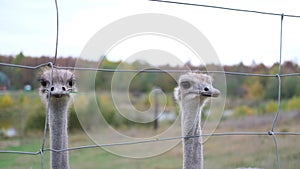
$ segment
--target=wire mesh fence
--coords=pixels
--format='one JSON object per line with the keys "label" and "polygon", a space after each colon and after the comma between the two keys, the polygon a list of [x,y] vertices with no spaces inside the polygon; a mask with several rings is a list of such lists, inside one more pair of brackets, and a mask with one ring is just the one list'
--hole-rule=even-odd
{"label": "wire mesh fence", "polygon": [[[219,10],[229,10],[238,12],[251,13],[262,15],[270,15],[278,18],[278,22],[280,22],[280,33],[278,36],[279,55],[278,53],[279,61],[277,70],[277,74],[264,74],[248,73],[240,72],[206,71],[196,71],[202,73],[219,73],[227,75],[236,76],[252,76],[268,78],[276,78],[278,83],[277,94],[278,92],[277,105],[277,111],[274,115],[273,121],[270,125],[271,130],[262,132],[227,132],[207,134],[198,135],[185,137],[181,136],[148,139],[144,139],[140,141],[121,142],[117,142],[104,144],[100,144],[86,145],[75,147],[70,147],[66,149],[62,149],[58,150],[45,147],[48,125],[48,119],[49,107],[46,113],[45,125],[43,134],[42,143],[40,149],[31,151],[22,151],[4,150],[0,150],[0,153],[18,154],[25,155],[31,155],[35,156],[39,155],[41,159],[41,168],[45,168],[45,160],[44,153],[52,151],[52,152],[56,152],[73,151],[83,149],[90,149],[100,147],[104,147],[121,146],[141,144],[156,142],[163,142],[173,140],[180,140],[184,138],[197,138],[207,136],[217,137],[228,136],[260,136],[260,135],[272,137],[275,147],[275,151],[277,159],[277,168],[280,169],[281,168],[281,164],[277,140],[277,136],[281,135],[288,136],[300,136],[300,132],[279,132],[275,131],[275,127],[277,123],[279,116],[281,112],[280,108],[281,106],[281,89],[282,87],[281,78],[291,76],[300,76],[300,73],[295,72],[293,73],[285,74],[281,73],[282,47],[283,28],[284,18],[287,17],[300,18],[300,16],[294,15],[275,13],[260,11],[248,10],[206,5],[189,3],[171,1],[157,0],[149,0],[161,3],[167,3],[177,5],[187,5],[199,7],[209,8],[213,8]],[[57,56],[58,38],[58,10],[57,1],[55,0],[57,19],[57,28],[55,48],[55,54],[53,58],[53,61],[35,66],[20,65],[14,64],[4,63],[0,63],[0,66],[3,66],[16,68],[36,70],[42,67],[47,66],[52,69],[67,69],[83,71],[115,72],[128,73],[128,72],[151,73],[184,73],[191,72],[191,70],[166,70],[150,69],[146,70],[110,69],[91,68],[85,67],[60,67],[56,65]]]}

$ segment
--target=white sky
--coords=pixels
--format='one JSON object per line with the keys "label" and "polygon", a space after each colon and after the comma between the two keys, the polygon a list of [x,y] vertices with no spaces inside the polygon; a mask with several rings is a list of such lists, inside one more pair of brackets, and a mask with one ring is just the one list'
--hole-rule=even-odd
{"label": "white sky", "polygon": [[[58,56],[79,56],[84,46],[93,35],[102,28],[115,21],[124,17],[136,14],[149,13],[160,13],[175,16],[192,24],[205,35],[215,49],[222,64],[226,65],[238,63],[242,61],[246,64],[251,64],[254,60],[257,64],[262,62],[269,65],[279,61],[279,46],[280,16],[271,16],[220,10],[208,8],[161,3],[144,0],[90,0],[86,1],[82,0],[58,0],[60,23]],[[41,1],[39,0],[0,0],[0,54],[16,54],[22,51],[25,55],[34,56],[54,56],[56,25],[56,15],[55,11],[54,0]],[[184,0],[186,2],[262,11],[298,15],[300,15],[300,1],[292,0],[217,0]],[[147,37],[143,38],[131,39],[113,50],[109,55],[112,59],[123,59],[134,53],[138,53],[142,50],[152,49],[156,46],[160,46],[159,50],[165,51],[172,54],[176,53],[184,61],[193,58],[185,50],[181,45],[164,38],[157,40],[157,37],[152,38]],[[300,63],[300,18],[289,18],[285,17],[283,28],[283,60],[291,60]],[[136,46],[136,51],[126,51],[126,48]]]}

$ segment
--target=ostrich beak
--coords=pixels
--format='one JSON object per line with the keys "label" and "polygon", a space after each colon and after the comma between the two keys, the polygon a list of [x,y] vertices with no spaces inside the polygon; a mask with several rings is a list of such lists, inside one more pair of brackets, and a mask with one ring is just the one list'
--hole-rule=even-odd
{"label": "ostrich beak", "polygon": [[206,88],[208,87],[204,88],[204,91],[200,92],[201,96],[212,97],[218,97],[220,95],[220,91],[219,90],[212,87],[213,88]]}
{"label": "ostrich beak", "polygon": [[51,96],[55,97],[56,98],[60,98],[64,96],[68,96],[69,92],[68,94],[67,90],[65,86],[57,85],[59,86],[53,86],[50,88],[51,92],[50,91]]}

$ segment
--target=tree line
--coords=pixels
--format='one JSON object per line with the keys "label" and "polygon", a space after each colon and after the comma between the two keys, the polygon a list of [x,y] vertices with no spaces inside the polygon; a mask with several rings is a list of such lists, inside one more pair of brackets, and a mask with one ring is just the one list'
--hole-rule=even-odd
{"label": "tree line", "polygon": [[[278,95],[278,80],[276,76],[270,77],[246,76],[242,76],[226,75],[227,91],[227,96],[254,100],[273,99],[277,99]],[[168,73],[145,73],[141,72],[136,74],[130,83],[129,90],[134,94],[147,93],[153,89],[153,87],[160,87],[165,92],[172,92],[174,88],[177,84],[175,79]],[[39,86],[37,78],[40,71],[38,70],[15,68],[4,66],[0,66],[0,71],[6,74],[10,80],[10,90],[21,90],[26,85],[31,85],[35,89]],[[278,72],[279,63],[275,63],[271,66],[267,66],[262,63],[258,64],[246,65],[242,63],[234,65],[229,65],[223,66],[224,71],[263,74],[267,74],[276,75]],[[45,56],[39,57],[35,57],[25,56],[22,52],[15,56],[8,56],[0,55],[0,62],[32,66],[35,66],[52,61],[50,57]],[[281,98],[290,98],[300,95],[300,80],[298,76],[289,76],[285,77],[281,77]],[[108,72],[98,71],[95,78],[96,90],[110,90],[112,78],[114,74],[113,72]],[[183,67],[167,65],[160,66],[156,69],[169,70],[175,70],[189,68],[193,70],[205,70],[206,67],[212,67],[211,71],[215,65],[195,66],[188,62]],[[300,67],[298,64],[291,61],[286,61],[281,66],[281,73],[295,73],[300,72]],[[132,63],[122,63],[122,64],[125,69],[138,70],[152,66],[148,63],[136,61]],[[78,58],[68,57],[58,58],[56,63],[60,66],[75,67]],[[109,69],[116,69],[121,63],[120,61],[110,61],[105,57],[98,66],[98,68]],[[84,60],[80,60],[81,65],[97,64],[90,61]]]}

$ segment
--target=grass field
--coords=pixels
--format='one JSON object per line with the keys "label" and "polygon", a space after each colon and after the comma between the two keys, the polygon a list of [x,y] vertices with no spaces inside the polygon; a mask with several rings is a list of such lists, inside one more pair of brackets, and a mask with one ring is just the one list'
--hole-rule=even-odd
{"label": "grass field", "polygon": [[[272,169],[277,168],[277,162],[274,143],[271,136],[220,136],[216,137],[211,137],[204,143],[205,169],[227,169],[241,167],[258,167],[266,169]],[[72,169],[123,169],[178,169],[182,168],[182,148],[180,143],[171,150],[154,157],[142,159],[136,159],[121,157],[110,153],[100,148],[78,150],[74,151],[70,151],[70,163]],[[247,117],[240,119],[230,119],[222,120],[216,132],[235,131],[268,131],[273,117],[270,115],[265,117]],[[300,165],[300,136],[277,136],[282,169],[298,169]],[[28,155],[6,154],[0,154],[0,169],[30,169],[41,168],[41,160],[40,155]],[[26,138],[21,140],[17,139],[8,139],[0,140],[0,149],[23,151],[37,151],[40,149],[42,134],[31,133]],[[300,127],[300,118],[299,113],[295,112],[292,114],[280,116],[278,123],[276,127],[276,131],[299,131]],[[69,137],[70,147],[94,144],[83,131],[71,132]],[[45,168],[49,168],[49,152],[45,152]],[[151,128],[138,129],[144,132],[152,132]],[[139,151],[133,148],[131,151]]]}

